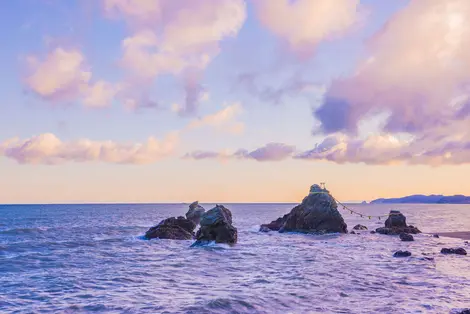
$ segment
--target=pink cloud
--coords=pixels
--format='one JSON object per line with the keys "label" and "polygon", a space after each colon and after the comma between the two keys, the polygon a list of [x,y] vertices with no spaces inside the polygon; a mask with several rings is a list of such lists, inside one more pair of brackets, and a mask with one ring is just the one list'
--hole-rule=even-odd
{"label": "pink cloud", "polygon": [[329,39],[342,35],[348,30],[357,22],[358,16],[359,0],[298,0],[294,1],[288,0],[253,0],[256,12],[261,24],[282,40],[292,52],[296,53],[299,57],[307,57],[311,55],[320,42]]}
{"label": "pink cloud", "polygon": [[236,120],[243,111],[242,107],[240,103],[234,103],[232,104],[224,104],[222,109],[212,114],[209,114],[198,119],[194,119],[188,124],[187,129],[190,130],[199,128],[204,127],[212,127],[224,132],[235,134],[241,134],[244,130],[244,124]]}
{"label": "pink cloud", "polygon": [[125,0],[103,0],[105,13],[123,18],[132,29],[132,34],[122,41],[123,56],[121,62],[122,66],[129,72],[131,79],[141,84],[142,80],[151,81],[160,75],[169,74],[177,77],[183,84],[186,95],[184,105],[178,113],[183,114],[191,114],[195,113],[203,89],[200,82],[205,69],[212,60],[220,51],[219,42],[224,39],[236,36],[244,23],[246,16],[246,5],[244,0],[220,0],[216,1],[208,0],[191,1],[179,0],[163,0],[132,2]]}
{"label": "pink cloud", "polygon": [[91,82],[92,74],[84,56],[78,49],[69,49],[58,47],[48,53],[42,60],[36,56],[30,56],[26,59],[28,70],[28,74],[25,79],[25,83],[29,89],[39,96],[49,101],[57,102],[81,100],[85,106],[92,107],[105,107],[109,105],[120,88],[106,81]]}
{"label": "pink cloud", "polygon": [[46,133],[26,139],[11,139],[0,143],[0,155],[14,160],[21,164],[45,164],[50,165],[61,164],[69,162],[100,162],[120,164],[148,164],[153,163],[172,154],[178,141],[178,133],[173,132],[169,134],[161,141],[151,136],[145,143],[121,143],[110,141],[94,141],[87,139],[82,139],[64,142],[51,133]]}
{"label": "pink cloud", "polygon": [[232,159],[250,159],[262,162],[269,161],[279,161],[284,160],[290,158],[295,151],[295,146],[288,145],[281,143],[269,143],[264,146],[259,148],[252,151],[249,151],[245,149],[241,149],[233,153],[230,153],[226,151],[221,152],[205,151],[200,150],[189,153],[182,157],[185,159],[194,159],[198,160],[209,159],[219,159],[223,160]]}

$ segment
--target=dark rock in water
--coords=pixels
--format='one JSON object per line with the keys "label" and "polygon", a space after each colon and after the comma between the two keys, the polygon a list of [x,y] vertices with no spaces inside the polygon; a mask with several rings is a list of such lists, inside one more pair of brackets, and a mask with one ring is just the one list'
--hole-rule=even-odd
{"label": "dark rock in water", "polygon": [[149,239],[156,238],[164,239],[185,240],[189,240],[194,238],[194,230],[197,226],[193,222],[181,216],[177,218],[174,217],[168,218],[160,222],[158,225],[151,228],[145,233],[145,238]]}
{"label": "dark rock in water", "polygon": [[414,239],[412,235],[407,233],[400,233],[399,238],[400,236],[401,241],[414,241]]}
{"label": "dark rock in water", "polygon": [[356,234],[356,232],[355,231],[351,231],[350,234]]}
{"label": "dark rock in water", "polygon": [[260,231],[264,232],[275,231],[279,231],[284,224],[286,222],[289,215],[290,214],[287,214],[275,220],[268,224],[264,224],[260,226]]}
{"label": "dark rock in water", "polygon": [[435,238],[439,238],[439,235],[438,234],[434,234],[433,237]]}
{"label": "dark rock in water", "polygon": [[372,231],[374,230],[370,231],[371,234],[375,234],[376,232],[377,231]]}
{"label": "dark rock in water", "polygon": [[408,257],[412,255],[411,252],[407,251],[400,251],[402,250],[395,252],[393,256],[396,257]]}
{"label": "dark rock in water", "polygon": [[202,206],[199,205],[198,201],[195,201],[189,205],[189,209],[187,213],[186,212],[186,217],[189,221],[190,220],[196,224],[194,225],[198,225],[200,222],[201,216],[204,214],[205,210]]}
{"label": "dark rock in water", "polygon": [[207,244],[213,241],[217,243],[226,243],[232,245],[237,242],[237,229],[232,226],[232,215],[229,209],[226,208],[222,205],[217,205],[214,208],[206,212],[202,215],[200,223],[201,227],[196,234],[196,242],[191,246],[197,246]]}
{"label": "dark rock in water", "polygon": [[411,225],[409,226],[406,225],[406,217],[399,211],[395,210],[391,210],[388,218],[385,222],[385,227],[381,227],[376,229],[377,233],[388,235],[398,235],[402,233],[415,234],[422,233],[419,229]]}
{"label": "dark rock in water", "polygon": [[457,313],[458,314],[470,314],[470,309],[463,309],[463,310]]}
{"label": "dark rock in water", "polygon": [[304,198],[301,204],[293,208],[291,212],[276,220],[268,224],[262,225],[260,230],[263,231],[268,229],[283,232],[319,233],[347,233],[347,226],[337,208],[337,203],[327,190],[321,188],[317,185],[312,185],[309,195]]}
{"label": "dark rock in water", "polygon": [[407,227],[406,222],[406,218],[400,211],[396,210],[391,210],[389,216],[385,222],[385,227],[390,228],[402,228]]}
{"label": "dark rock in water", "polygon": [[367,230],[369,229],[365,226],[360,224],[357,225],[352,228],[355,230]]}
{"label": "dark rock in water", "polygon": [[467,253],[465,249],[461,248],[443,248],[442,250],[441,248],[441,253],[444,254],[452,254],[463,255],[467,255]]}

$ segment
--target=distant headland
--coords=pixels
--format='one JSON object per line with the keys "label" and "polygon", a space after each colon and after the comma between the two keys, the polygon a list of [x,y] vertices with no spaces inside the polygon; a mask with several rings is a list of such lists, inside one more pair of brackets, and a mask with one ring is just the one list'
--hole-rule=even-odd
{"label": "distant headland", "polygon": [[396,204],[403,203],[426,204],[470,204],[470,196],[460,195],[449,196],[439,195],[412,195],[399,198],[381,198],[371,201],[370,204]]}

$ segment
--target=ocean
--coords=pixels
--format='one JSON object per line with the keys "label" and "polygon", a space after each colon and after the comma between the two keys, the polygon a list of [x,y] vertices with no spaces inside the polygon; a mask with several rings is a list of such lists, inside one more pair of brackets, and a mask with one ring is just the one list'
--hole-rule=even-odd
{"label": "ocean", "polygon": [[[442,247],[463,247],[470,252],[470,246],[460,239],[432,237],[429,233],[470,230],[470,205],[350,205],[353,209],[368,214],[386,214],[391,209],[399,209],[407,218],[407,222],[420,228],[423,234],[415,235],[415,242],[401,242],[398,238],[361,231],[357,234],[304,235],[257,232],[260,224],[269,222],[288,212],[295,204],[223,204],[233,212],[234,226],[238,228],[238,244],[233,247],[223,245],[189,248],[193,241],[147,240],[141,238],[147,229],[167,217],[185,215],[188,204],[89,204],[85,205],[0,205],[0,313],[302,313],[448,313],[459,308],[470,307],[470,256],[444,255],[439,253]],[[341,211],[350,231],[355,224],[361,223],[371,230],[383,225],[384,221],[364,218]],[[406,258],[394,258],[393,253],[398,250],[409,250],[414,255]],[[215,204],[200,204],[208,210]]]}

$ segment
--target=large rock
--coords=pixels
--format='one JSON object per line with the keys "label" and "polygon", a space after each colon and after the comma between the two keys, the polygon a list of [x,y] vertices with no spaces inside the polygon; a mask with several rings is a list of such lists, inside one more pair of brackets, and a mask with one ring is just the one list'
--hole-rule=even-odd
{"label": "large rock", "polygon": [[145,234],[145,238],[150,239],[155,238],[164,239],[185,240],[189,240],[194,238],[194,230],[196,227],[195,223],[181,216],[177,218],[174,217],[168,218],[162,221],[157,225],[149,229]]}
{"label": "large rock", "polygon": [[422,232],[419,229],[411,225],[409,227],[406,223],[406,218],[400,211],[396,210],[391,210],[389,216],[385,222],[385,227],[377,228],[376,231],[377,233],[389,235],[399,235],[402,233],[413,234],[417,234]]}
{"label": "large rock", "polygon": [[186,212],[186,217],[189,221],[190,220],[196,224],[194,225],[198,225],[200,222],[201,216],[204,214],[205,210],[202,206],[199,205],[198,201],[195,201],[189,205],[189,209],[187,213]]}
{"label": "large rock", "polygon": [[270,230],[282,232],[320,233],[347,233],[347,226],[337,208],[337,203],[327,190],[315,184],[310,189],[310,193],[303,200],[301,204],[293,208],[290,213],[270,223],[261,226],[260,231],[265,231]]}
{"label": "large rock", "polygon": [[444,254],[452,254],[463,255],[467,255],[467,253],[465,249],[461,248],[443,248],[442,250],[441,248],[441,253]]}
{"label": "large rock", "polygon": [[192,246],[204,245],[211,242],[220,243],[224,243],[232,245],[237,242],[237,229],[232,224],[232,215],[229,209],[226,208],[222,205],[216,205],[216,206],[202,215],[200,223],[201,227],[196,234],[196,242]]}

